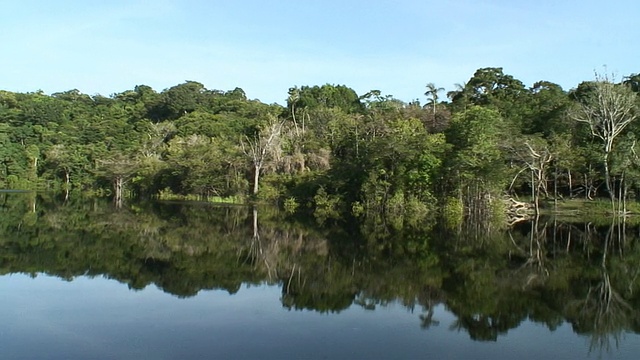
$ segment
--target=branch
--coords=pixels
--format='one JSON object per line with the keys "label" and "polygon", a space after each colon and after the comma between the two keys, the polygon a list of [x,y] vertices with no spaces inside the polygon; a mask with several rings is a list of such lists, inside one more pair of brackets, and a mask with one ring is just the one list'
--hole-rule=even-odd
{"label": "branch", "polygon": [[528,166],[524,166],[515,176],[511,182],[510,186],[509,187],[508,191],[511,191],[514,184],[517,179],[521,173],[528,169]]}

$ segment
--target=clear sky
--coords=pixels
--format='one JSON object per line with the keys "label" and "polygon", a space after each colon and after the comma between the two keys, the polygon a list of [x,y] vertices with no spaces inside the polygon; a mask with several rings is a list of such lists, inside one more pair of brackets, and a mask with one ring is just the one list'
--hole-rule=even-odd
{"label": "clear sky", "polygon": [[403,101],[424,100],[425,85],[430,82],[449,90],[466,81],[481,67],[503,67],[504,71],[530,86],[539,79],[554,82],[568,90],[584,80],[593,79],[594,70],[613,72],[620,78],[640,71],[640,27],[637,22],[640,11],[640,0],[372,0],[87,0],[0,0],[0,89],[19,92],[42,90],[47,94],[73,89],[89,94],[111,95],[144,84],[160,91],[188,80],[202,82],[207,89],[229,90],[241,86],[249,97],[269,103],[285,103],[288,88],[297,85],[345,84],[360,94],[376,88]]}

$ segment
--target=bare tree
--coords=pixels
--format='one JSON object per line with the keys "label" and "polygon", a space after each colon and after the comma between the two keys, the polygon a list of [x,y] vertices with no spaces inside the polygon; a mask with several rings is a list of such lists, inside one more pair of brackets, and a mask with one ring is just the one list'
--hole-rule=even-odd
{"label": "bare tree", "polygon": [[609,77],[596,74],[596,80],[593,84],[593,91],[569,115],[576,121],[585,123],[589,125],[592,135],[602,140],[603,144],[603,164],[605,171],[605,185],[610,197],[613,208],[615,199],[615,194],[612,188],[609,159],[616,137],[633,121],[637,118],[636,105],[636,94],[628,87],[624,85],[618,85],[612,82]]}
{"label": "bare tree", "polygon": [[531,137],[522,141],[521,145],[512,147],[511,150],[517,160],[523,164],[522,170],[518,172],[512,181],[511,186],[514,184],[518,176],[524,172],[524,170],[529,170],[531,174],[531,178],[530,183],[535,212],[539,215],[539,205],[540,193],[544,191],[546,195],[548,164],[555,158],[548,144],[544,139],[537,137]]}
{"label": "bare tree", "polygon": [[253,193],[255,196],[258,192],[260,175],[267,161],[271,160],[280,146],[280,136],[284,121],[269,113],[267,124],[256,134],[252,137],[247,136],[240,142],[244,153],[250,158],[253,168],[254,174]]}

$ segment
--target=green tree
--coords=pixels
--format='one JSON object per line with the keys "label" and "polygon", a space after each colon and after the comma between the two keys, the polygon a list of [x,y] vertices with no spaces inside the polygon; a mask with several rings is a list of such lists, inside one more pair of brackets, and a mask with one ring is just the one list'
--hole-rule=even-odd
{"label": "green tree", "polygon": [[571,105],[570,99],[568,95],[559,85],[546,81],[540,81],[535,83],[531,89],[530,105],[531,111],[526,114],[522,125],[522,132],[525,134],[541,134],[547,138],[554,134],[571,134],[573,126],[566,114]]}
{"label": "green tree", "polygon": [[470,105],[489,107],[498,111],[504,120],[506,125],[510,127],[510,131],[516,133],[520,132],[523,127],[523,121],[528,117],[531,110],[530,103],[530,92],[521,81],[516,79],[512,76],[504,73],[502,68],[484,68],[478,69],[465,85],[462,90],[453,94],[452,107],[458,110],[466,109]]}
{"label": "green tree", "polygon": [[55,175],[62,173],[64,184],[64,189],[67,191],[71,189],[72,185],[72,174],[86,171],[90,166],[82,150],[82,146],[77,144],[66,145],[64,144],[56,144],[49,148],[45,154],[45,166],[50,167]]}
{"label": "green tree", "polygon": [[625,77],[623,81],[623,84],[629,86],[632,91],[636,93],[640,93],[640,74],[632,74],[630,75]]}
{"label": "green tree", "polygon": [[298,108],[308,108],[309,110],[320,107],[333,108],[339,108],[346,113],[357,113],[362,111],[362,105],[356,92],[352,89],[343,85],[334,85],[326,84],[321,86],[301,86],[299,90],[299,98],[296,102]]}
{"label": "green tree", "polygon": [[138,170],[139,165],[139,161],[126,153],[118,152],[113,152],[110,155],[102,159],[98,160],[97,164],[96,173],[110,181],[112,185],[113,195],[113,200],[117,207],[121,207],[123,203],[125,192],[125,186],[133,177]]}
{"label": "green tree", "polygon": [[505,162],[505,157],[502,151],[504,143],[504,121],[498,111],[478,106],[474,106],[460,113],[455,114],[448,129],[445,133],[447,141],[452,146],[448,162],[449,181],[451,186],[458,195],[462,203],[469,207],[477,207],[483,212],[491,210],[487,206],[494,200],[498,192],[503,191],[507,176]]}
{"label": "green tree", "polygon": [[183,115],[190,113],[202,107],[205,101],[206,93],[207,91],[203,84],[193,81],[188,81],[182,84],[174,86],[162,92],[162,101],[161,105],[166,115],[170,119],[176,119]]}

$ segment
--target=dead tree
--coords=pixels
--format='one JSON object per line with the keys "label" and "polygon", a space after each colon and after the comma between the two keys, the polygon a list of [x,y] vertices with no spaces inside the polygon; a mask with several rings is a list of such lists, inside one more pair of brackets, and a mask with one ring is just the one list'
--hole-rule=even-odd
{"label": "dead tree", "polygon": [[593,136],[600,139],[603,144],[603,150],[602,159],[605,172],[605,185],[610,197],[613,211],[615,204],[615,194],[612,188],[609,159],[615,140],[626,127],[637,118],[636,105],[637,95],[627,86],[614,84],[608,77],[596,74],[596,80],[593,84],[593,90],[576,108],[570,115],[576,121],[586,123],[589,127]]}
{"label": "dead tree", "polygon": [[251,162],[253,170],[253,194],[257,195],[259,188],[259,182],[261,173],[267,161],[272,160],[276,155],[277,151],[280,147],[280,137],[284,121],[279,119],[273,115],[269,115],[267,124],[256,134],[252,137],[246,136],[241,142],[243,153],[248,156]]}
{"label": "dead tree", "polygon": [[535,214],[539,214],[539,201],[541,192],[547,193],[546,189],[547,183],[547,166],[554,158],[553,154],[545,140],[535,137],[523,141],[521,145],[512,146],[511,150],[517,160],[523,164],[523,168],[519,171],[511,182],[512,187],[518,176],[522,174],[525,170],[529,170],[531,176],[530,183]]}

